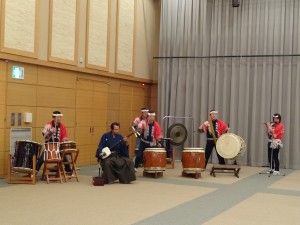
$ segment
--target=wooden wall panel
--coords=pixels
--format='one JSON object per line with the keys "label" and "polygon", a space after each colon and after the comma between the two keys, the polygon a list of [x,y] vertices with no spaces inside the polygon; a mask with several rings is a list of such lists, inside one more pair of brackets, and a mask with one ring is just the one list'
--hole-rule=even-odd
{"label": "wooden wall panel", "polygon": [[79,127],[91,127],[93,124],[93,111],[89,109],[85,109],[83,108],[81,109],[76,109],[76,126]]}
{"label": "wooden wall panel", "polygon": [[121,84],[120,89],[120,94],[122,95],[123,94],[132,95],[133,91],[133,87],[131,85]]}
{"label": "wooden wall panel", "polygon": [[102,81],[104,82],[100,81],[94,81],[94,89],[92,90],[97,91],[104,92],[108,92],[109,86],[108,82]]}
{"label": "wooden wall panel", "polygon": [[97,148],[101,138],[103,134],[109,131],[110,131],[110,126],[109,128],[106,126],[101,127],[103,126],[100,127],[95,127],[94,133],[93,136],[92,147],[92,151],[93,151],[97,152],[96,151]]}
{"label": "wooden wall panel", "polygon": [[73,127],[66,127],[67,129],[68,136],[68,140],[75,141],[75,128]]}
{"label": "wooden wall panel", "polygon": [[40,66],[38,69],[38,75],[39,73],[38,81],[38,85],[48,86],[57,87],[68,88],[75,89],[76,87],[76,77],[77,73],[72,71],[62,70],[48,67],[44,67]]}
{"label": "wooden wall panel", "polygon": [[[6,106],[4,105],[0,105],[0,129],[1,129],[5,128],[5,124],[6,112]],[[0,148],[1,150],[1,146]]]}
{"label": "wooden wall panel", "polygon": [[76,91],[72,89],[67,89],[50,87],[38,86],[37,91],[37,106],[54,107],[64,107],[75,108],[75,101]]}
{"label": "wooden wall panel", "polygon": [[5,140],[4,136],[5,138],[5,129],[2,127],[0,127],[0,142],[2,147],[0,148],[0,152],[3,152],[4,150],[4,146],[1,144],[3,144]]}
{"label": "wooden wall panel", "polygon": [[[37,84],[38,76],[37,66],[35,65],[28,64],[16,62],[8,62],[7,71],[7,81],[10,82],[25,84]],[[23,80],[15,79],[12,78],[12,70],[13,66],[19,66],[24,68],[24,78]]]}
{"label": "wooden wall panel", "polygon": [[8,83],[7,90],[7,105],[11,105],[30,106],[36,106],[36,94],[37,96],[36,86],[34,85],[20,84],[12,83]]}
{"label": "wooden wall panel", "polygon": [[143,107],[147,107],[148,104],[146,103],[144,97],[142,96],[137,96],[133,95],[133,108],[139,108],[139,109]]}
{"label": "wooden wall panel", "polygon": [[1,82],[0,80],[0,105],[5,105],[6,103],[6,82]]}
{"label": "wooden wall panel", "polygon": [[111,110],[119,110],[120,101],[119,96],[119,94],[117,93],[110,93],[108,96],[108,109]]}
{"label": "wooden wall panel", "polygon": [[107,126],[108,112],[107,110],[102,110],[94,109],[93,112],[93,126],[107,127],[105,126]]}
{"label": "wooden wall panel", "polygon": [[133,95],[136,96],[143,96],[147,95],[147,93],[145,89],[144,88],[136,87],[138,88],[133,88]]}
{"label": "wooden wall panel", "polygon": [[108,121],[107,119],[108,123],[108,126],[109,128],[112,122],[115,122],[119,121],[119,111],[117,110],[108,110]]}
{"label": "wooden wall panel", "polygon": [[34,138],[36,142],[43,144],[45,141],[43,136],[42,133],[44,127],[36,127],[35,130],[36,130],[35,134],[36,134],[35,138]]}
{"label": "wooden wall panel", "polygon": [[78,78],[76,84],[77,90],[93,90],[93,81],[91,80],[89,80]]}
{"label": "wooden wall panel", "polygon": [[76,108],[81,108],[86,109],[86,108],[90,109],[93,108],[93,91],[79,90],[77,90],[76,95]]}
{"label": "wooden wall panel", "polygon": [[[91,153],[91,146],[89,145],[77,145],[78,150],[79,148],[79,153],[77,161],[77,166],[86,165],[90,165]],[[94,154],[95,156],[95,153]]]}
{"label": "wooden wall panel", "polygon": [[126,110],[130,109],[131,111],[132,105],[132,95],[124,94],[120,94],[120,110]]}
{"label": "wooden wall panel", "polygon": [[[17,127],[35,127],[36,123],[35,124],[36,118],[36,107],[26,106],[7,106],[6,111],[6,128]],[[24,113],[27,113],[25,112],[32,113],[32,119],[33,117],[32,123],[24,123]],[[13,126],[11,126],[11,113],[15,113],[15,125]],[[21,119],[21,123],[22,122],[20,126],[18,124],[18,113],[22,113]]]}
{"label": "wooden wall panel", "polygon": [[0,60],[0,82],[8,80],[7,79],[7,63],[3,61]]}
{"label": "wooden wall panel", "polygon": [[120,91],[121,81],[116,79],[109,79],[109,90],[108,88],[109,93],[120,93]]}
{"label": "wooden wall panel", "polygon": [[78,144],[81,145],[87,145],[91,144],[91,140],[90,127],[76,127],[76,131],[75,136],[76,142],[80,143]]}
{"label": "wooden wall panel", "polygon": [[108,93],[106,92],[94,92],[93,103],[93,108],[96,109],[107,109],[108,101]]}

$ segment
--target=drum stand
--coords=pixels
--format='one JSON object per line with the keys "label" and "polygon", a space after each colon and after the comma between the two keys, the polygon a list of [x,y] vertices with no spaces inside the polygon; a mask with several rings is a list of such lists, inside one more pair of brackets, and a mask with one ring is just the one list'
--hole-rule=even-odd
{"label": "drum stand", "polygon": [[[268,174],[268,177],[272,176],[270,175],[274,175],[273,172],[274,172],[272,168],[273,162],[274,161],[273,158],[273,150],[275,149],[272,149],[271,152],[271,158],[270,167],[270,171],[268,172],[261,172],[258,174]],[[276,174],[276,176],[285,176],[285,174]]]}

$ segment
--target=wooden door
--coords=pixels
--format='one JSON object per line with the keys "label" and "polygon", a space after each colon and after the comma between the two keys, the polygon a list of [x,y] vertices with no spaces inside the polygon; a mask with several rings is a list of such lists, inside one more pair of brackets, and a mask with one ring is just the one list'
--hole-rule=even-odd
{"label": "wooden door", "polygon": [[80,151],[78,158],[78,165],[86,165],[95,164],[97,161],[95,155],[99,141],[101,137],[107,130],[107,109],[108,89],[108,85],[104,82],[100,82],[91,80],[83,79],[78,79],[77,83],[76,100],[76,139],[77,147]]}

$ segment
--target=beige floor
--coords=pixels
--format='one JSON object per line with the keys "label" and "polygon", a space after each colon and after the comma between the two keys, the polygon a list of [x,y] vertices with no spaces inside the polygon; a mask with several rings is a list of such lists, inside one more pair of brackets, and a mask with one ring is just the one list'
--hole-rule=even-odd
{"label": "beige floor", "polygon": [[[48,184],[41,180],[35,185],[11,185],[0,188],[0,225],[7,225],[54,225],[65,225],[69,224],[78,225],[110,224],[115,225],[139,224],[142,220],[146,220],[142,224],[147,224],[147,218],[155,218],[160,212],[176,209],[180,211],[180,207],[186,207],[190,201],[198,200],[223,187],[227,188],[239,182],[246,182],[248,178],[260,172],[264,168],[248,167],[242,167],[239,179],[232,174],[219,174],[215,177],[210,176],[208,171],[202,173],[202,178],[197,179],[181,177],[181,163],[176,163],[175,169],[168,169],[162,178],[155,179],[142,177],[142,168],[137,172],[137,181],[127,185],[116,183],[111,185],[97,186],[92,186],[92,177],[97,175],[97,169],[90,170],[91,176],[81,175],[80,182],[56,183]],[[284,178],[274,177],[264,179],[272,179],[276,181],[270,186],[270,190],[293,190],[295,196],[270,193],[257,193],[210,219],[204,223],[206,224],[296,224],[299,213],[300,205],[299,171],[295,171]],[[194,220],[189,224],[195,224]]]}

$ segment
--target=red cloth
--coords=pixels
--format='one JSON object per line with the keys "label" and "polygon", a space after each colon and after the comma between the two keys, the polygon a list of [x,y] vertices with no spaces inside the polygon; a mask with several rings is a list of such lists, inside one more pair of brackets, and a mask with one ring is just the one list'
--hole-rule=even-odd
{"label": "red cloth", "polygon": [[[154,131],[152,131],[152,136],[154,141],[155,140],[159,139],[163,137],[162,134],[162,130],[159,124],[157,123],[159,122],[154,121]],[[148,129],[148,120],[142,120],[138,126],[139,126],[139,128],[144,130]]]}
{"label": "red cloth", "polygon": [[273,131],[273,137],[274,139],[278,139],[282,140],[284,136],[284,126],[281,122],[276,124],[275,125],[273,128],[274,133]]}
{"label": "red cloth", "polygon": [[[219,136],[220,136],[225,133],[226,133],[228,128],[227,124],[223,121],[218,119],[217,121],[218,127],[217,125],[218,129],[218,130],[214,132],[218,132]],[[210,126],[209,121],[204,122],[202,125],[201,124],[203,132],[207,132],[208,127]]]}
{"label": "red cloth", "polygon": [[[63,139],[68,139],[68,136],[67,131],[65,126],[61,121],[60,124],[60,128],[59,141],[62,142],[63,142]],[[50,128],[51,128],[55,127],[51,125],[53,125],[52,121],[53,120],[49,121],[46,125],[48,128],[50,124]]]}

